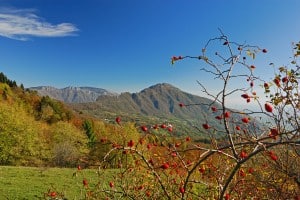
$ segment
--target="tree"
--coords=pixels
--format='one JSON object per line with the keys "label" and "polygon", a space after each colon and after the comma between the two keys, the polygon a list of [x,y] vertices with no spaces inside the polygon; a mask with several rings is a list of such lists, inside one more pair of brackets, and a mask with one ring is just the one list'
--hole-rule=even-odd
{"label": "tree", "polygon": [[[196,59],[203,62],[204,66],[201,70],[211,76],[215,81],[219,81],[222,86],[218,91],[214,93],[202,83],[198,82],[203,92],[213,100],[213,104],[196,104],[190,105],[183,102],[179,106],[183,109],[189,106],[207,106],[207,115],[213,115],[223,128],[218,130],[208,122],[204,120],[202,127],[195,127],[196,130],[203,131],[210,137],[210,144],[195,143],[190,137],[175,139],[168,131],[166,126],[144,125],[140,127],[141,135],[138,143],[128,139],[125,143],[114,144],[104,157],[99,167],[99,173],[105,174],[105,164],[112,153],[117,152],[130,156],[131,162],[120,160],[119,170],[114,177],[115,181],[114,188],[99,187],[91,198],[99,198],[160,199],[278,199],[299,199],[300,189],[299,184],[300,170],[299,166],[300,130],[300,110],[299,89],[300,69],[297,63],[298,52],[300,44],[295,44],[295,53],[290,68],[285,66],[278,69],[272,80],[264,80],[255,74],[255,59],[257,55],[269,52],[257,46],[234,42],[220,31],[220,36],[210,39],[203,48],[201,55],[193,56],[174,56],[171,60],[172,64],[185,59]],[[241,111],[231,109],[228,105],[229,98],[234,96],[242,101],[256,105],[257,110],[246,109]],[[268,99],[260,99],[257,92],[260,84]],[[239,84],[237,88],[234,80],[244,84]],[[216,137],[220,133],[225,137]]]}
{"label": "tree", "polygon": [[94,132],[93,126],[91,122],[92,121],[86,120],[83,123],[83,129],[84,129],[87,136],[89,140],[88,145],[90,148],[94,147],[96,140],[96,138]]}

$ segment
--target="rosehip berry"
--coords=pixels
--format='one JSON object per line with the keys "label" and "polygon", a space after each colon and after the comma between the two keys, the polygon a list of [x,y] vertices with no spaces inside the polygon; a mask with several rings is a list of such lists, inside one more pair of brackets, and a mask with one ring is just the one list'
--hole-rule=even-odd
{"label": "rosehip berry", "polygon": [[206,124],[202,124],[202,125],[204,129],[208,129],[211,128],[207,123]]}
{"label": "rosehip berry", "polygon": [[245,151],[241,151],[240,156],[242,159],[249,157],[248,156],[246,152]]}
{"label": "rosehip berry", "polygon": [[182,103],[179,103],[180,108],[181,107],[182,107],[186,106]]}
{"label": "rosehip berry", "polygon": [[219,120],[220,120],[224,117],[220,116],[216,116],[215,118]]}
{"label": "rosehip berry", "polygon": [[240,126],[236,126],[236,130],[241,130]]}
{"label": "rosehip berry", "polygon": [[131,140],[126,144],[130,147],[133,147],[134,146],[134,142],[135,141]]}
{"label": "rosehip berry", "polygon": [[109,185],[112,189],[114,187],[114,183],[113,182],[109,182]]}
{"label": "rosehip berry", "polygon": [[192,139],[190,137],[186,137],[186,141],[188,142]]}
{"label": "rosehip berry", "polygon": [[87,179],[83,179],[83,184],[84,186],[88,186],[88,182]]}
{"label": "rosehip berry", "polygon": [[283,77],[282,80],[283,83],[285,83],[289,80],[288,79],[287,77]]}
{"label": "rosehip berry", "polygon": [[217,108],[213,106],[211,108],[213,112],[216,112],[217,110]]}
{"label": "rosehip berry", "polygon": [[254,171],[255,170],[251,167],[248,169],[248,173],[252,174]]}
{"label": "rosehip berry", "polygon": [[141,126],[142,131],[147,132],[148,130],[147,126]]}
{"label": "rosehip berry", "polygon": [[199,170],[199,172],[203,174],[205,172],[205,168],[204,167],[200,167]]}
{"label": "rosehip berry", "polygon": [[56,192],[52,191],[54,192],[51,192],[49,196],[52,197],[56,197],[57,193],[56,195]]}
{"label": "rosehip berry", "polygon": [[166,124],[161,124],[161,126],[160,127],[164,129],[167,127]]}
{"label": "rosehip berry", "polygon": [[242,98],[247,99],[251,97],[247,94],[242,94],[241,97],[244,97]]}
{"label": "rosehip berry", "polygon": [[185,192],[184,188],[182,187],[180,187],[179,190],[181,194],[184,194]]}
{"label": "rosehip berry", "polygon": [[120,124],[121,120],[121,117],[116,117],[115,122],[116,120],[116,123]]}
{"label": "rosehip berry", "polygon": [[280,79],[281,78],[277,77],[272,81],[277,85],[275,86],[280,87],[281,86],[280,83]]}
{"label": "rosehip berry", "polygon": [[265,110],[268,112],[273,112],[273,108],[271,104],[267,103],[265,103]]}
{"label": "rosehip berry", "polygon": [[157,124],[156,123],[153,127],[153,129],[157,130],[159,128]]}
{"label": "rosehip berry", "polygon": [[269,134],[270,137],[274,139],[276,139],[276,137],[279,133],[277,129],[275,128],[271,128]]}
{"label": "rosehip berry", "polygon": [[225,194],[225,200],[230,200],[230,196],[227,192],[227,194]]}
{"label": "rosehip berry", "polygon": [[251,69],[255,69],[256,67],[253,65],[250,66]]}
{"label": "rosehip berry", "polygon": [[279,159],[278,158],[276,154],[274,152],[270,151],[269,154],[270,158],[275,161]]}
{"label": "rosehip berry", "polygon": [[146,191],[146,193],[145,193],[147,197],[150,197],[151,195],[150,191]]}
{"label": "rosehip berry", "polygon": [[269,84],[268,83],[264,83],[264,86],[267,90],[269,88]]}
{"label": "rosehip berry", "polygon": [[230,118],[231,113],[228,111],[226,113],[225,111],[224,117],[226,118]]}
{"label": "rosehip berry", "polygon": [[262,51],[263,53],[267,53],[267,49],[263,49]]}
{"label": "rosehip berry", "polygon": [[239,172],[239,176],[244,177],[246,176],[246,174],[242,168]]}
{"label": "rosehip berry", "polygon": [[163,169],[168,169],[170,167],[168,163],[164,163],[161,167]]}
{"label": "rosehip berry", "polygon": [[242,122],[247,123],[249,123],[249,118],[248,117],[244,117],[243,119],[242,117]]}

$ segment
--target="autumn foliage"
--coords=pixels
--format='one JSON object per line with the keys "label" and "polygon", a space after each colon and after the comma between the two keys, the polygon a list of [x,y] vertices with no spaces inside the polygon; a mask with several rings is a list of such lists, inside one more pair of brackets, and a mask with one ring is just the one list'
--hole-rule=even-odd
{"label": "autumn foliage", "polygon": [[[105,177],[105,169],[114,162],[115,172],[113,184],[101,185],[101,179],[96,187],[90,188],[87,199],[195,199],[299,199],[300,191],[300,137],[299,128],[300,120],[299,77],[300,69],[297,63],[298,52],[294,54],[291,64],[277,68],[273,64],[265,67],[274,67],[275,74],[270,74],[270,80],[264,80],[255,74],[257,68],[266,66],[260,66],[255,63],[256,56],[263,56],[269,51],[260,47],[232,41],[220,31],[222,35],[209,40],[204,47],[201,55],[193,56],[173,56],[171,59],[172,65],[187,59],[196,59],[204,64],[202,71],[221,83],[222,87],[215,93],[202,82],[198,82],[203,93],[212,99],[213,103],[204,105],[207,109],[207,115],[212,115],[218,123],[222,124],[223,129],[217,129],[208,121],[203,121],[201,127],[195,127],[195,131],[206,133],[210,143],[206,144],[195,141],[190,137],[177,138],[172,135],[173,126],[165,124],[144,124],[136,127],[140,134],[133,137],[126,136],[126,124],[122,123],[121,116],[117,116],[116,122],[119,126],[121,141],[106,141],[110,146],[99,164],[98,172],[102,178]],[[228,105],[231,98],[238,98],[255,109],[251,110],[247,107],[243,110],[232,109]],[[200,103],[196,105],[190,105],[182,102],[177,106],[184,110],[190,106],[204,106]],[[233,88],[236,82],[245,82],[244,86],[240,84]],[[263,96],[258,96],[258,91],[264,92]],[[295,51],[298,51],[299,44],[295,44]]]}

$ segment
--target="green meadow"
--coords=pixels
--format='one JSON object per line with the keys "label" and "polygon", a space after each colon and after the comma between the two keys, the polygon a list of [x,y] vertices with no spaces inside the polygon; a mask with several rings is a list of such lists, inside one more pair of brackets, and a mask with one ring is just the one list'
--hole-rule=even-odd
{"label": "green meadow", "polygon": [[[100,178],[97,173],[97,169],[87,169],[78,171],[77,169],[63,168],[44,168],[22,167],[16,167],[0,166],[0,200],[26,200],[43,199],[47,199],[47,195],[50,191],[54,191],[59,194],[63,194],[64,197],[69,200],[73,199],[75,200],[84,199],[84,189],[82,182],[85,177],[89,182],[89,186],[92,187],[99,182]],[[112,172],[108,170],[108,174]]]}

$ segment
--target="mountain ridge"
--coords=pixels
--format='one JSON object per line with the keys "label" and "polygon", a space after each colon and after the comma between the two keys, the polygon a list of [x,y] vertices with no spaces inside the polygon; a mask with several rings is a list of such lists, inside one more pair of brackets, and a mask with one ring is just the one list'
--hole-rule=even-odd
{"label": "mountain ridge", "polygon": [[118,95],[117,93],[104,89],[100,88],[84,86],[80,87],[71,86],[59,89],[51,86],[38,86],[36,87],[32,87],[28,89],[32,90],[37,91],[39,95],[44,96],[48,96],[57,100],[64,101],[62,102],[69,103],[77,103],[92,102],[96,101],[97,98],[102,95],[110,95],[115,96],[113,95]]}
{"label": "mountain ridge", "polygon": [[[73,103],[69,105],[78,112],[96,117],[96,118],[114,120],[114,116],[122,116],[125,120],[134,122],[139,125],[153,123],[163,123],[163,122],[176,124],[176,128],[174,128],[174,134],[181,135],[195,134],[200,137],[201,133],[194,127],[196,126],[201,128],[203,123],[210,121],[212,126],[221,127],[219,121],[214,118],[214,114],[210,113],[210,106],[221,107],[208,98],[202,97],[185,92],[174,86],[168,83],[158,83],[135,93],[125,92],[115,96],[111,96],[103,95],[99,96],[95,102],[85,103]],[[179,106],[183,104],[188,106]]]}

